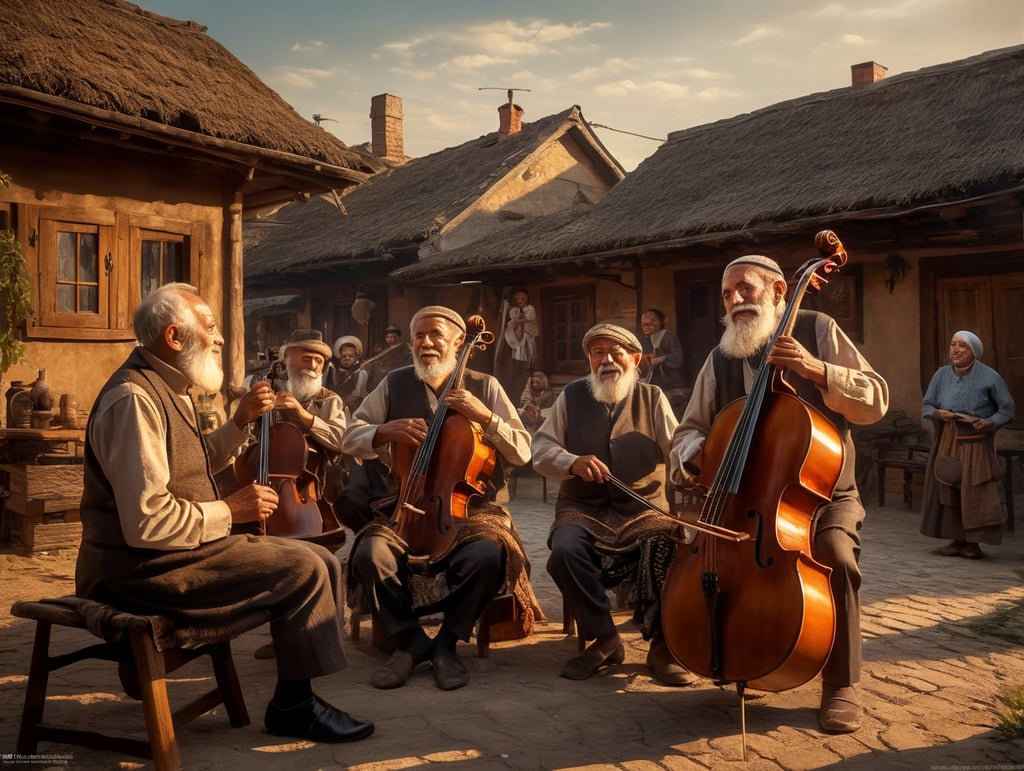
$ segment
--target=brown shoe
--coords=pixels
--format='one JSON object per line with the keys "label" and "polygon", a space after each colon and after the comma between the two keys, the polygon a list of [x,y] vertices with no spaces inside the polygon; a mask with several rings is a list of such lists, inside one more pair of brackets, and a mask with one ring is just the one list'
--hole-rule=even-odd
{"label": "brown shoe", "polygon": [[431,662],[434,672],[436,685],[439,689],[448,691],[461,688],[468,684],[470,677],[467,669],[458,656],[449,654],[443,654],[434,657]]}
{"label": "brown shoe", "polygon": [[372,686],[379,689],[392,689],[400,687],[405,684],[417,664],[411,654],[402,650],[397,650],[391,656],[386,663],[378,668],[373,674],[370,681]]}
{"label": "brown shoe", "polygon": [[851,733],[857,731],[862,725],[862,709],[854,686],[835,686],[823,684],[819,717],[819,724],[822,730],[828,733]]}
{"label": "brown shoe", "polygon": [[690,685],[696,681],[696,675],[678,663],[671,653],[665,640],[661,637],[656,637],[651,640],[646,662],[655,680],[666,686],[679,687]]}
{"label": "brown shoe", "polygon": [[967,543],[960,553],[961,556],[968,559],[980,559],[985,556],[977,543]]}
{"label": "brown shoe", "polygon": [[257,648],[254,652],[254,658],[261,660],[267,660],[274,659],[276,656],[273,643],[267,643]]}
{"label": "brown shoe", "polygon": [[946,546],[938,549],[936,553],[942,556],[962,556],[967,545],[965,541],[954,541]]}
{"label": "brown shoe", "polygon": [[[601,646],[597,640],[583,651],[568,661],[559,676],[574,680],[584,680],[589,678],[604,666],[619,664],[623,662],[625,657],[624,647],[617,634],[613,641],[614,647],[610,646],[608,642]],[[610,652],[607,647],[611,647]]]}

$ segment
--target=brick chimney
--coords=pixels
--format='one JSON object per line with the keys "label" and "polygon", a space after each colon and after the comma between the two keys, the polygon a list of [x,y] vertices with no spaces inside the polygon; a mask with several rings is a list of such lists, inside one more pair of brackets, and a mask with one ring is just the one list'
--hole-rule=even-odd
{"label": "brick chimney", "polygon": [[888,68],[872,61],[851,65],[852,79],[852,89],[861,89],[876,83],[884,78]]}
{"label": "brick chimney", "polygon": [[522,127],[521,117],[524,111],[520,106],[516,105],[510,101],[503,104],[498,108],[499,118],[499,124],[498,138],[501,142],[509,137],[509,136],[520,132]]}
{"label": "brick chimney", "polygon": [[402,98],[388,94],[381,94],[371,97],[371,146],[373,155],[394,161],[405,161]]}

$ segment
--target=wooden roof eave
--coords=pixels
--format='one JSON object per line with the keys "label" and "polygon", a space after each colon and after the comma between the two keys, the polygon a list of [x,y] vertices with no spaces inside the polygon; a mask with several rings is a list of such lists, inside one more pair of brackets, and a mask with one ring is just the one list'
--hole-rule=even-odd
{"label": "wooden roof eave", "polygon": [[414,284],[427,277],[433,280],[454,278],[470,273],[511,271],[533,268],[617,261],[628,263],[633,259],[656,258],[691,247],[706,244],[722,245],[728,242],[780,236],[813,229],[832,228],[843,221],[869,221],[888,220],[942,209],[982,204],[1024,191],[1023,183],[1005,189],[960,199],[927,203],[907,208],[894,206],[833,213],[720,231],[709,232],[591,252],[576,252],[553,255],[538,253],[522,258],[456,265],[448,268],[439,267],[428,262],[413,264],[393,271],[390,275],[393,280]]}
{"label": "wooden roof eave", "polygon": [[258,166],[273,173],[301,179],[327,190],[339,187],[339,182],[355,185],[363,182],[373,175],[291,153],[264,148],[175,128],[153,121],[97,108],[16,86],[0,84],[0,100],[31,109],[35,109],[110,129],[124,132],[170,145],[193,149],[217,158],[234,162],[248,169]]}

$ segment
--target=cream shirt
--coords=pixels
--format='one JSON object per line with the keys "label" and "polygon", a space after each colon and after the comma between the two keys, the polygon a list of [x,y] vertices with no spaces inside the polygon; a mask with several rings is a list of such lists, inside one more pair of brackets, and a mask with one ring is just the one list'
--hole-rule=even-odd
{"label": "cream shirt", "polygon": [[[226,503],[218,500],[198,502],[177,498],[166,488],[171,477],[166,449],[167,438],[162,412],[147,392],[134,384],[126,383],[108,390],[94,407],[86,439],[113,491],[123,533],[128,546],[164,550],[188,549],[229,535],[232,516]],[[204,438],[211,471],[220,470],[230,462],[233,451],[250,437],[230,419]],[[164,379],[184,405],[186,413],[195,417],[191,384],[181,372],[143,350],[142,355],[158,375]]]}

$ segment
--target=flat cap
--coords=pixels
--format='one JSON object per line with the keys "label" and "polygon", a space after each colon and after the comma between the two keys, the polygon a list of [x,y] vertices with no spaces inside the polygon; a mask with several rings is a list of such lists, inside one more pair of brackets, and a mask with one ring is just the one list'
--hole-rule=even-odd
{"label": "flat cap", "polygon": [[582,343],[583,350],[587,354],[589,343],[593,340],[600,337],[611,339],[620,344],[630,352],[638,353],[642,352],[642,346],[634,333],[623,327],[607,322],[600,322],[592,327],[585,333]]}

